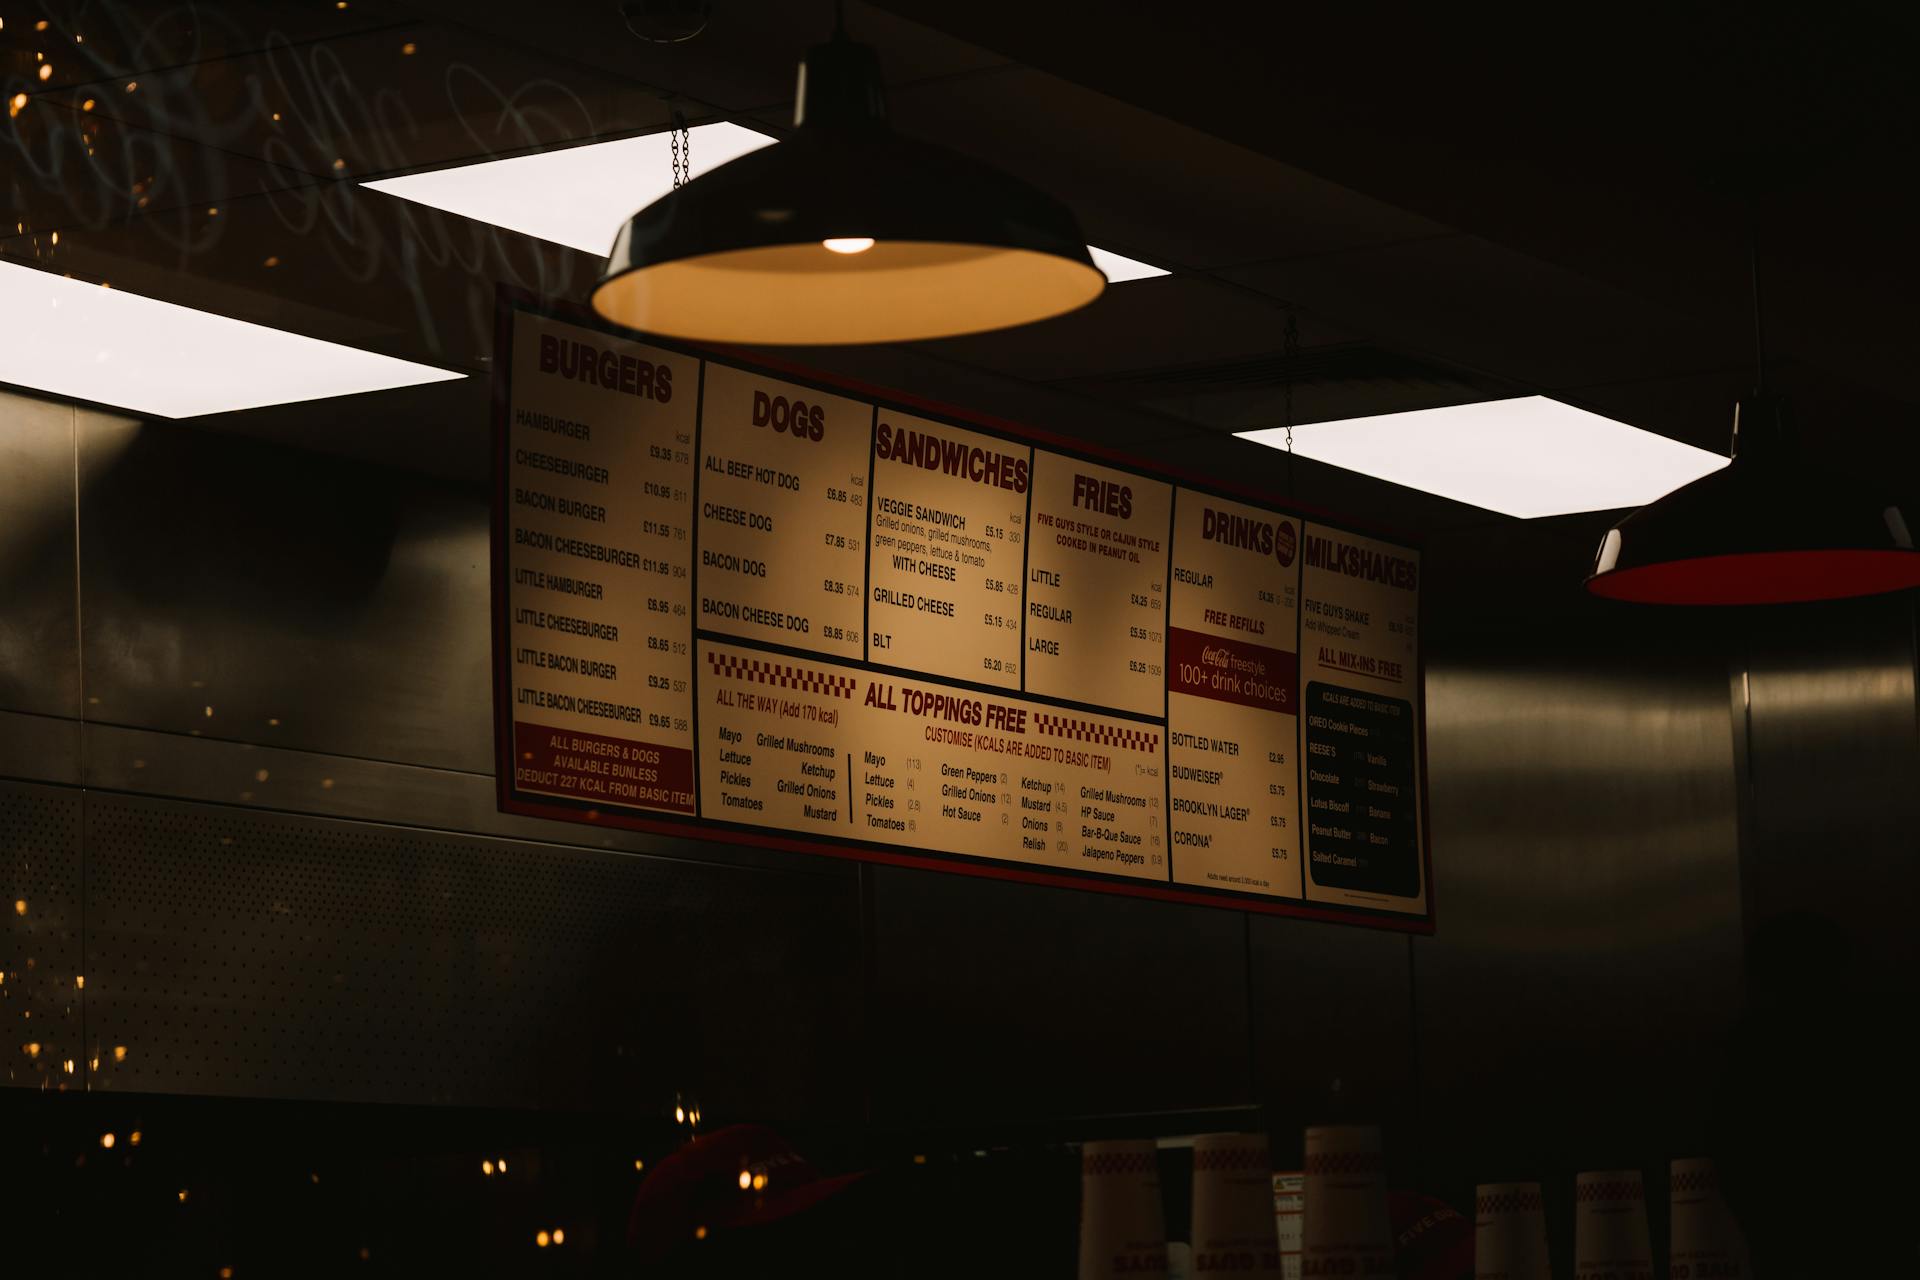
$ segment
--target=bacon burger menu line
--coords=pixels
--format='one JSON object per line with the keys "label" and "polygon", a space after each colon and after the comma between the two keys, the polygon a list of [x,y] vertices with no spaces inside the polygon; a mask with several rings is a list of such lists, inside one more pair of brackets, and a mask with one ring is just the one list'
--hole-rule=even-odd
{"label": "bacon burger menu line", "polygon": [[1417,554],[1261,506],[817,387],[522,312],[515,316],[501,473],[505,654],[512,795],[559,797],[601,815],[623,809],[684,814],[703,821],[1372,912],[1427,912],[1420,808]]}

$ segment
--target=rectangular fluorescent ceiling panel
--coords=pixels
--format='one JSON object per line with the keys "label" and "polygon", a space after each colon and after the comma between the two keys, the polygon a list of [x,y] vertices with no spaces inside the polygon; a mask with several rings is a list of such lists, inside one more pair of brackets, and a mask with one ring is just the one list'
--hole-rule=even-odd
{"label": "rectangular fluorescent ceiling panel", "polygon": [[[367,187],[457,215],[601,256],[608,254],[617,231],[636,212],[672,190],[670,134],[663,132],[366,182]],[[689,129],[690,173],[695,177],[776,141],[773,137],[722,121]]]}
{"label": "rectangular fluorescent ceiling panel", "polygon": [[467,375],[374,353],[0,261],[0,380],[46,393],[116,406],[147,415],[181,418],[458,379]]}
{"label": "rectangular fluorescent ceiling panel", "polygon": [[[1294,450],[1300,456],[1515,517],[1530,518],[1641,506],[1730,462],[1728,458],[1540,396],[1519,398],[1294,426]],[[1279,449],[1286,447],[1283,427],[1236,433],[1240,438]]]}
{"label": "rectangular fluorescent ceiling panel", "polygon": [[1109,284],[1118,284],[1135,280],[1170,275],[1170,271],[1128,258],[1108,250],[1089,246],[1089,252],[1094,264],[1107,278]]}
{"label": "rectangular fluorescent ceiling panel", "polygon": [[[639,210],[672,190],[670,134],[664,132],[365,182],[366,187],[473,220],[603,257],[609,250],[618,229]],[[694,178],[778,139],[735,124],[718,121],[689,129],[690,173]],[[1098,248],[1089,249],[1096,266],[1114,283],[1170,274],[1165,270]]]}

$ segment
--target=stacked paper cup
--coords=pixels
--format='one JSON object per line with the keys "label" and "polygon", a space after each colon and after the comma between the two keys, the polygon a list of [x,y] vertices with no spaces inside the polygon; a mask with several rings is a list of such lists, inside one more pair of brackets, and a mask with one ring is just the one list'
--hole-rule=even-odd
{"label": "stacked paper cup", "polygon": [[1396,1275],[1392,1229],[1388,1210],[1384,1155],[1379,1128],[1369,1126],[1316,1126],[1306,1130],[1304,1170],[1305,1211],[1302,1248],[1303,1274],[1363,1277]]}
{"label": "stacked paper cup", "polygon": [[1301,1260],[1304,1207],[1304,1175],[1297,1171],[1274,1172],[1273,1181],[1275,1226],[1280,1252],[1283,1280],[1302,1280]]}
{"label": "stacked paper cup", "polygon": [[1270,1161],[1267,1139],[1261,1134],[1213,1134],[1196,1137],[1193,1152],[1192,1243],[1195,1273],[1222,1272],[1264,1280],[1281,1280],[1281,1265],[1274,1216]]}
{"label": "stacked paper cup", "polygon": [[1082,1147],[1082,1190],[1079,1280],[1111,1280],[1117,1276],[1133,1280],[1166,1280],[1167,1254],[1156,1143],[1148,1140],[1088,1142]]}
{"label": "stacked paper cup", "polygon": [[1479,1184],[1475,1199],[1475,1280],[1552,1280],[1542,1191],[1538,1182]]}
{"label": "stacked paper cup", "polygon": [[1699,1280],[1703,1277],[1731,1280],[1752,1275],[1744,1237],[1722,1199],[1715,1167],[1710,1159],[1673,1159],[1670,1168],[1671,1242],[1669,1280]]}
{"label": "stacked paper cup", "polygon": [[1653,1271],[1642,1174],[1637,1170],[1584,1172],[1577,1175],[1575,1190],[1575,1280],[1651,1280]]}

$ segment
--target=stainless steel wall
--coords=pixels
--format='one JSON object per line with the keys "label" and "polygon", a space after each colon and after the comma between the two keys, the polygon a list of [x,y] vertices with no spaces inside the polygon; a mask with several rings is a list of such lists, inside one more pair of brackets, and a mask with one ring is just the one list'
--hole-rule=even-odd
{"label": "stainless steel wall", "polygon": [[1736,665],[1735,713],[1745,727],[1744,777],[1747,827],[1747,907],[1755,924],[1792,912],[1814,911],[1845,924],[1877,968],[1909,988],[1920,981],[1920,933],[1912,923],[1914,891],[1920,884],[1920,744],[1916,740],[1914,613],[1911,599],[1895,597],[1771,614],[1744,637]]}
{"label": "stainless steel wall", "polygon": [[1812,882],[1864,922],[1898,918],[1876,886],[1913,883],[1915,729],[1910,601],[1771,632],[1588,609],[1573,592],[1593,522],[1494,527],[1429,547],[1429,729],[1439,936],[1422,939],[605,832],[496,815],[490,779],[486,503],[479,491],[359,461],[8,395],[0,404],[0,839],[15,912],[0,913],[6,999],[32,1011],[41,1054],[9,1056],[11,1081],[112,1088],[236,1095],[585,1108],[694,1088],[713,1112],[871,1124],[884,1132],[1013,1125],[1116,1112],[1264,1106],[1281,1139],[1326,1116],[1387,1118],[1406,1173],[1462,1202],[1473,1181],[1691,1154],[1714,1045],[1738,998],[1744,907],[1797,899],[1814,863],[1850,869]]}
{"label": "stainless steel wall", "polygon": [[[1738,790],[1726,663],[1717,639],[1645,614],[1586,613],[1575,608],[1501,614],[1501,625],[1453,636],[1429,675],[1431,801],[1441,928],[1414,946],[1422,1179],[1456,1204],[1470,1203],[1473,1182],[1537,1179],[1563,1191],[1583,1169],[1646,1169],[1652,1202],[1663,1205],[1666,1161],[1704,1153],[1720,1044],[1739,1008],[1742,943]],[[1555,1224],[1567,1247],[1565,1217]]]}

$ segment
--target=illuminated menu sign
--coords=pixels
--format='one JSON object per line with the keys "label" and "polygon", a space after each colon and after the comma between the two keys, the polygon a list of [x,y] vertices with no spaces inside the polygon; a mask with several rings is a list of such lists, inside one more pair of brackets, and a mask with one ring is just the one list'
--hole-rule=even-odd
{"label": "illuminated menu sign", "polygon": [[1002,427],[928,413],[828,383],[623,337],[529,308],[505,309],[496,398],[495,626],[501,803],[514,813],[800,847],[839,855],[1402,927],[1430,925],[1418,639],[1419,553],[1330,522],[1034,443]]}

